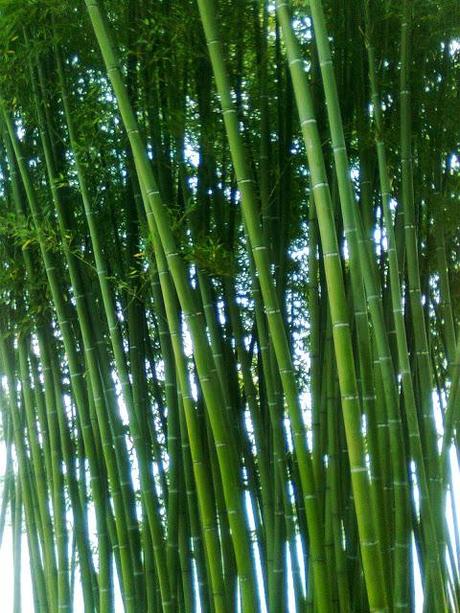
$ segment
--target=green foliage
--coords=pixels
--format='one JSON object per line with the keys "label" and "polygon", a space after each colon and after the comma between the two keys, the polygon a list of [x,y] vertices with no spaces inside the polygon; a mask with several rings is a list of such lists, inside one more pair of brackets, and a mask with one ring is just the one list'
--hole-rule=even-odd
{"label": "green foliage", "polygon": [[216,241],[211,237],[202,237],[204,238],[195,242],[187,254],[187,258],[197,266],[200,270],[219,277],[226,276],[233,277],[235,273],[234,264],[234,257],[232,253],[226,249],[224,245]]}
{"label": "green foliage", "polygon": [[[333,0],[284,3],[200,0],[100,0],[73,0],[0,0],[0,398],[0,431],[14,460],[10,490],[3,502],[17,534],[25,525],[37,612],[72,611],[75,568],[77,564],[86,612],[111,613],[119,584],[126,612],[192,613],[207,606],[217,613],[260,610],[263,593],[269,611],[313,609],[319,613],[397,609],[415,610],[415,585],[408,569],[419,568],[427,612],[459,609],[458,536],[445,531],[447,491],[453,488],[449,445],[459,436],[458,327],[460,320],[459,106],[460,50],[457,0]],[[440,440],[436,428],[440,410],[445,434]]]}

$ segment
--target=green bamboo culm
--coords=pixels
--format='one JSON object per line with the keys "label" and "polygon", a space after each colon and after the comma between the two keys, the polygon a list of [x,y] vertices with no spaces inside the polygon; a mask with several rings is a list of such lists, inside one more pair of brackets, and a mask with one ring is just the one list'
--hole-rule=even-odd
{"label": "green bamboo culm", "polygon": [[459,6],[452,1],[426,3],[313,0],[307,3],[214,0],[150,3],[141,0],[3,1],[0,12],[0,446],[0,565],[8,558],[12,580],[1,588],[12,611],[111,613],[285,612],[458,611],[460,606],[460,501],[457,494],[460,348],[459,202],[458,53]]}

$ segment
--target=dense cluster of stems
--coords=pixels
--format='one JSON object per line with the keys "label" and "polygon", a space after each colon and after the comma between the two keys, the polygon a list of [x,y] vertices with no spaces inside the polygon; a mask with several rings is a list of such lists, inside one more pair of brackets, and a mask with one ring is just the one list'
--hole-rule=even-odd
{"label": "dense cluster of stems", "polygon": [[378,0],[311,0],[305,3],[257,0],[64,0],[0,1],[0,412],[4,473],[1,477],[0,544],[12,541],[14,573],[12,611],[19,613],[29,593],[37,613],[112,613],[340,612],[455,611],[460,607],[460,516],[458,444],[460,429],[460,145],[458,81],[460,76],[460,11],[456,1]]}

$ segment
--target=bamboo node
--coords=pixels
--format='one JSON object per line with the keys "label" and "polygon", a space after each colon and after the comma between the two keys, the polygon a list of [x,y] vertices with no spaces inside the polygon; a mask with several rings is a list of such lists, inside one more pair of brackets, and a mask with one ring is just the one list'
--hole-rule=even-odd
{"label": "bamboo node", "polygon": [[342,328],[346,327],[347,328],[349,327],[349,323],[347,322],[337,322],[333,324],[333,328]]}
{"label": "bamboo node", "polygon": [[314,190],[324,188],[328,188],[328,183],[324,182],[321,182],[314,184],[312,188]]}

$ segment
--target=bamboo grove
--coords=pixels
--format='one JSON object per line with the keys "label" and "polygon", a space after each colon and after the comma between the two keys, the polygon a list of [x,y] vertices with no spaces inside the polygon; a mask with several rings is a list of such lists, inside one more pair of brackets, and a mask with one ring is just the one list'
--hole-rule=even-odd
{"label": "bamboo grove", "polygon": [[457,0],[311,0],[304,2],[249,0],[0,0],[0,405],[3,473],[0,484],[0,540],[12,542],[13,597],[1,610],[23,611],[28,589],[36,612],[310,612],[423,611],[437,613],[460,610],[460,481],[457,448],[460,432],[460,8]]}

